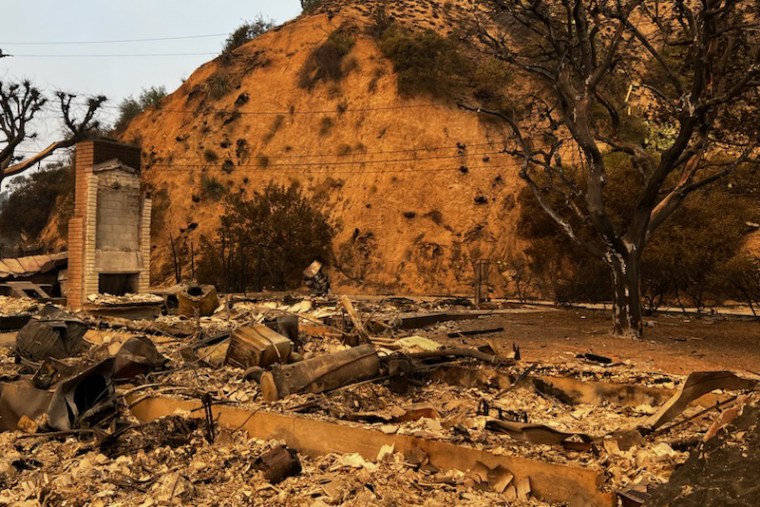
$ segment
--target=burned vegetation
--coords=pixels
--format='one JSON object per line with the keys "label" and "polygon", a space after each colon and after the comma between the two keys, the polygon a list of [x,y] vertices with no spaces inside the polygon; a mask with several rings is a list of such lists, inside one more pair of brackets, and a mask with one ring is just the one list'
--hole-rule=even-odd
{"label": "burned vegetation", "polygon": [[[302,0],[303,23],[313,31],[297,57],[295,28],[282,38],[264,17],[243,24],[225,41],[221,54],[177,95],[153,87],[122,104],[115,133],[185,110],[168,138],[182,153],[91,138],[101,98],[89,99],[83,120],[71,119],[71,96],[59,95],[67,135],[50,152],[76,144],[75,162],[13,181],[11,195],[0,194],[0,243],[12,237],[15,248],[0,250],[0,505],[142,506],[167,505],[458,505],[679,506],[756,505],[760,406],[758,307],[760,303],[760,261],[749,239],[759,230],[757,104],[760,74],[756,2],[540,1],[444,1],[360,2]],[[299,98],[263,110],[248,73],[295,60],[290,78]],[[0,87],[0,105],[28,103],[5,114],[17,123],[31,121],[45,100],[30,84]],[[24,172],[45,156],[20,161],[9,140],[0,145],[0,179]],[[68,238],[66,251],[47,252],[43,243],[54,205],[66,207],[57,224]],[[418,286],[400,284],[403,271],[414,272]],[[303,152],[299,137],[321,147]],[[460,135],[477,129],[483,142]],[[462,281],[466,294],[446,284]]]}

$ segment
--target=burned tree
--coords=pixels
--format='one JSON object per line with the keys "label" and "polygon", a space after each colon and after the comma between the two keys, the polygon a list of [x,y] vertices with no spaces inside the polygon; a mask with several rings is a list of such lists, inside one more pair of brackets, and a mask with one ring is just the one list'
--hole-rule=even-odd
{"label": "burned tree", "polygon": [[4,136],[0,140],[0,184],[6,175],[11,175],[7,172],[13,161],[17,160],[15,156],[16,151],[23,141],[34,138],[36,134],[28,131],[28,126],[47,101],[39,90],[31,85],[27,80],[20,84],[16,83],[8,85],[0,81],[0,133]]}
{"label": "burned tree", "polygon": [[[490,0],[482,2],[490,13],[480,23],[477,40],[488,53],[510,65],[526,84],[511,109],[485,109],[468,104],[461,105],[504,123],[510,134],[508,152],[521,160],[520,176],[525,180],[543,209],[568,237],[608,265],[612,276],[615,334],[641,336],[641,255],[654,231],[694,192],[703,191],[741,165],[756,163],[758,141],[758,89],[760,85],[760,2],[729,0],[679,0],[664,3],[654,0]],[[635,190],[624,214],[610,213],[608,179],[612,171],[635,168],[628,184]]]}
{"label": "burned tree", "polygon": [[72,106],[76,95],[60,92],[56,93],[59,103],[61,117],[64,125],[64,139],[54,142],[42,151],[27,159],[17,156],[17,151],[24,141],[36,138],[37,133],[33,131],[33,123],[37,115],[47,103],[47,99],[42,92],[28,81],[8,84],[0,82],[0,185],[5,177],[19,174],[33,167],[61,149],[67,148],[88,137],[101,126],[94,116],[106,100],[104,96],[88,98],[82,118],[77,118]]}

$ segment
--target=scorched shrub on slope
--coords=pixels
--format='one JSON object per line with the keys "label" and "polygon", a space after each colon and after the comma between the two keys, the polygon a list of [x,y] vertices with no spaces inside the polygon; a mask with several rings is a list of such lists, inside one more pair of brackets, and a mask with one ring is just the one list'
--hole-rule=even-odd
{"label": "scorched shrub on slope", "polygon": [[214,240],[202,238],[202,259],[199,264],[198,275],[199,280],[215,284],[221,288],[236,292],[266,289],[283,290],[298,287],[302,281],[302,271],[315,259],[325,262],[330,258],[330,248],[333,232],[326,215],[321,212],[312,199],[306,196],[297,184],[292,184],[288,187],[271,183],[261,191],[256,193],[248,200],[243,192],[227,196],[226,209]]}

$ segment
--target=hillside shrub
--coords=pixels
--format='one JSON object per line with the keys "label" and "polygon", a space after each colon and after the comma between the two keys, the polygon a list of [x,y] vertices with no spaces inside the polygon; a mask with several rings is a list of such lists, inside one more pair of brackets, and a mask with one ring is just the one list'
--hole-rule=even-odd
{"label": "hillside shrub", "polygon": [[218,161],[219,158],[217,154],[213,149],[209,148],[208,148],[204,150],[203,155],[206,162],[212,163]]}
{"label": "hillside shrub", "polygon": [[203,238],[201,244],[201,260],[198,266],[198,277],[201,282],[212,283],[232,292],[259,291],[263,289],[284,290],[296,288],[302,284],[302,271],[315,259],[327,264],[331,257],[331,243],[334,233],[325,214],[320,211],[315,201],[304,194],[295,182],[288,187],[271,183],[261,191],[256,193],[249,199],[242,193],[229,195],[225,203],[225,212],[215,238]]}
{"label": "hillside shrub", "polygon": [[211,100],[219,100],[229,93],[232,89],[232,85],[229,78],[226,74],[217,72],[209,77],[204,84],[205,93],[207,98]]}
{"label": "hillside shrub", "polygon": [[334,125],[334,121],[330,116],[325,116],[320,120],[320,124],[319,135],[321,136],[325,136],[330,133]]}
{"label": "hillside shrub", "polygon": [[155,86],[148,88],[144,88],[136,99],[131,96],[124,99],[119,105],[119,115],[114,125],[114,129],[118,131],[125,129],[134,118],[142,112],[150,108],[159,108],[162,100],[167,96],[167,92],[164,86]]}
{"label": "hillside shrub", "polygon": [[259,15],[255,20],[245,22],[229,35],[225,42],[221,55],[225,61],[229,61],[232,52],[243,45],[268,31],[275,26],[271,20],[268,20]]}
{"label": "hillside shrub", "polygon": [[[425,95],[439,99],[449,99],[463,95],[471,95],[481,103],[490,107],[507,108],[508,104],[506,100],[507,88],[511,81],[511,73],[504,62],[482,54],[463,42],[442,36],[430,29],[413,31],[398,25],[393,18],[387,14],[384,6],[380,6],[372,11],[372,20],[365,32],[376,40],[384,56],[391,61],[396,75],[399,94],[403,96]],[[377,69],[369,84],[369,92],[376,92],[378,79],[383,76],[382,69]]]}
{"label": "hillside shrub", "polygon": [[268,156],[263,154],[259,154],[256,158],[257,165],[262,168],[266,168],[270,165],[270,160]]}
{"label": "hillside shrub", "polygon": [[308,14],[313,13],[316,9],[322,5],[324,0],[301,0],[301,6],[303,12]]}
{"label": "hillside shrub", "polygon": [[350,65],[345,60],[355,44],[355,40],[348,27],[344,26],[331,33],[327,40],[312,51],[307,58],[299,74],[299,87],[310,90],[320,83],[341,81],[354,65]]}
{"label": "hillside shrub", "polygon": [[722,288],[724,293],[732,295],[735,300],[748,305],[753,315],[760,316],[760,257],[754,257],[746,253],[744,253],[733,258],[722,266],[714,276],[712,281]]}
{"label": "hillside shrub", "polygon": [[380,40],[381,51],[392,62],[397,78],[399,94],[403,96],[428,95],[437,98],[450,98],[467,83],[467,77],[470,73],[470,66],[468,61],[459,50],[455,42],[439,35],[431,29],[412,33],[393,26],[383,33]]}
{"label": "hillside shrub", "polygon": [[217,179],[204,173],[201,177],[201,197],[207,199],[214,201],[218,201],[222,199],[227,192],[227,187]]}

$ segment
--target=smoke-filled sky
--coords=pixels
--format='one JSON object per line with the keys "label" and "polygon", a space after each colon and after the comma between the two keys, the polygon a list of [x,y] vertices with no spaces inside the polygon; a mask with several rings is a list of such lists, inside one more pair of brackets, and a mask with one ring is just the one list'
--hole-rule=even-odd
{"label": "smoke-filled sky", "polygon": [[[56,89],[87,96],[103,94],[109,98],[103,119],[111,122],[116,115],[119,102],[130,95],[137,96],[142,88],[163,85],[171,93],[192,71],[219,53],[228,34],[245,21],[261,15],[279,24],[299,15],[301,3],[297,0],[216,0],[212,1],[186,0],[79,0],[70,3],[57,0],[0,0],[2,27],[0,31],[0,51],[14,56],[10,58],[0,58],[0,81],[7,82],[28,79],[51,96]],[[55,117],[53,100],[40,119],[38,126],[39,138],[25,144],[22,150],[30,152],[43,147],[53,141],[61,125]],[[103,43],[109,41],[168,38],[173,40]],[[141,56],[159,54],[173,56]]]}

